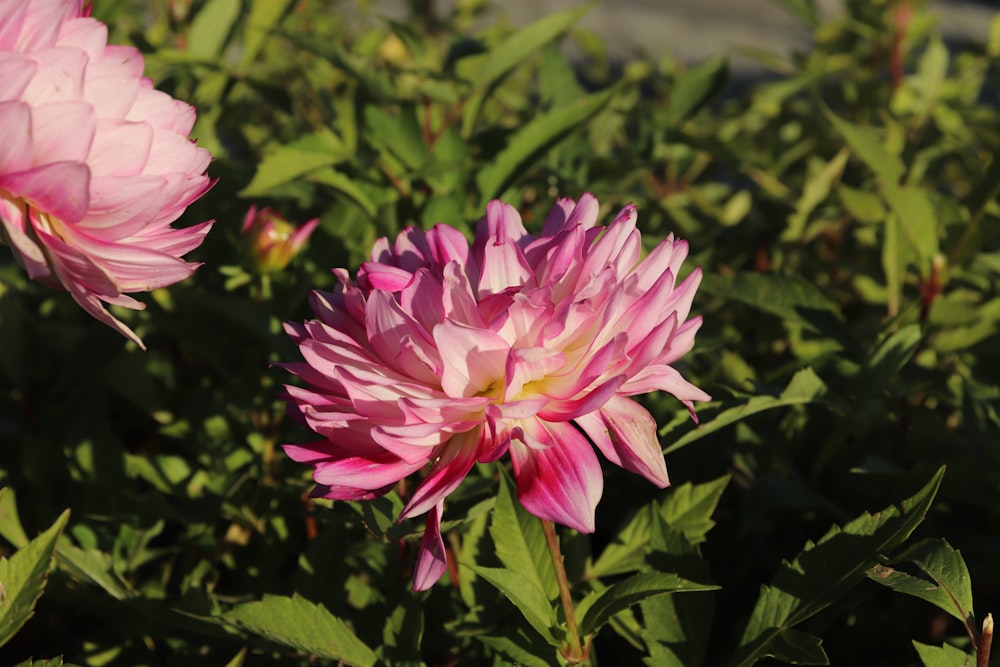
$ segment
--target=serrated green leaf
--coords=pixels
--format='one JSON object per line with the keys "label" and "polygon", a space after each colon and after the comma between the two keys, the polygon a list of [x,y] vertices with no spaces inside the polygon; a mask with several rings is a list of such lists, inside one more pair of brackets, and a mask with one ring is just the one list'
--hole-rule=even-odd
{"label": "serrated green leaf", "polygon": [[559,593],[554,569],[539,519],[525,510],[518,500],[507,474],[502,472],[494,511],[491,518],[490,533],[496,547],[497,556],[506,568],[529,580],[531,584],[553,601]]}
{"label": "serrated green leaf", "polygon": [[17,551],[9,558],[0,558],[0,646],[6,644],[33,615],[35,605],[42,594],[46,584],[48,574],[53,566],[56,543],[69,517],[69,510],[65,510],[51,527]]}
{"label": "serrated green leaf", "polygon": [[973,667],[977,663],[974,655],[968,654],[958,648],[945,644],[941,646],[935,646],[913,641],[913,645],[924,667]]}
{"label": "serrated green leaf", "polygon": [[717,586],[688,581],[672,573],[649,572],[635,575],[630,578],[587,596],[577,607],[577,614],[580,618],[580,634],[586,636],[595,633],[617,613],[653,596],[671,593],[717,590]]}
{"label": "serrated green leaf", "polygon": [[554,109],[535,118],[515,133],[503,150],[489,161],[477,174],[476,182],[483,201],[489,200],[502,194],[537,158],[603,108],[611,99],[613,91],[606,91],[581,98],[568,105]]}
{"label": "serrated green leaf", "polygon": [[841,528],[835,526],[815,544],[809,543],[793,561],[783,563],[770,586],[764,586],[740,641],[740,650],[733,663],[742,667],[752,665],[762,658],[785,648],[788,636],[783,633],[825,608],[859,581],[880,555],[894,549],[905,540],[922,521],[940,485],[944,471],[942,467],[921,490],[896,506],[891,506],[874,515],[865,513]]}
{"label": "serrated green leaf", "polygon": [[930,581],[898,570],[886,565],[877,564],[866,573],[869,579],[900,592],[924,599],[971,627],[974,621],[973,601],[969,571],[959,551],[954,549],[944,539],[929,539],[915,545],[893,560],[892,563],[913,562],[929,577]]}
{"label": "serrated green leaf", "polygon": [[471,135],[474,124],[483,102],[509,72],[539,49],[558,39],[562,35],[593,7],[593,2],[584,7],[560,12],[551,13],[515,32],[485,54],[482,58],[481,66],[475,74],[475,90],[466,101],[463,111],[462,135],[467,138]]}
{"label": "serrated green leaf", "polygon": [[221,53],[240,11],[240,0],[208,0],[192,21],[188,37],[187,51],[194,56],[205,59],[217,58]]}
{"label": "serrated green leaf", "polygon": [[323,605],[315,604],[297,594],[292,597],[265,595],[262,600],[238,605],[221,616],[222,620],[245,631],[264,637],[273,642],[305,652],[313,656],[341,661],[346,664],[367,667],[375,665],[378,659],[375,653],[355,635],[344,622],[332,614]]}
{"label": "serrated green leaf", "polygon": [[[766,410],[794,405],[800,405],[818,402],[826,394],[827,387],[811,368],[807,367],[797,372],[780,396],[755,396],[741,404],[724,409],[713,418],[688,431],[665,448],[664,453],[674,451],[725,427],[740,421],[749,416]],[[660,430],[660,435],[668,439],[672,430],[668,426]]]}
{"label": "serrated green leaf", "polygon": [[680,533],[693,545],[704,541],[705,535],[715,524],[711,518],[731,477],[727,475],[706,483],[695,485],[687,483],[673,489],[660,504],[660,514],[671,529]]}
{"label": "serrated green leaf", "polygon": [[470,564],[462,564],[496,588],[508,598],[522,614],[527,621],[546,642],[554,646],[560,646],[560,641],[556,639],[553,624],[553,607],[543,591],[536,587],[516,572],[500,568],[491,568],[481,567]]}

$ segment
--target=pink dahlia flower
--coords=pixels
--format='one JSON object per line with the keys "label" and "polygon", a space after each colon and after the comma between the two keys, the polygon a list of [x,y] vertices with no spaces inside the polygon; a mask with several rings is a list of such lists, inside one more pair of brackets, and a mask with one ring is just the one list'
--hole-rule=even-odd
{"label": "pink dahlia flower", "polygon": [[634,205],[624,208],[607,228],[596,226],[599,202],[585,194],[578,203],[564,198],[552,210],[539,237],[529,235],[515,209],[499,201],[490,202],[471,249],[461,232],[442,224],[427,232],[409,227],[392,244],[381,238],[353,283],[342,269],[334,271],[341,284],[331,293],[314,292],[311,305],[319,319],[285,326],[305,360],[284,365],[308,385],[285,387],[293,411],[322,438],[316,443],[284,446],[290,458],[315,466],[316,496],[362,501],[383,494],[406,475],[427,469],[400,518],[429,514],[415,573],[414,589],[424,590],[438,579],[446,567],[440,524],[444,498],[458,486],[475,462],[492,462],[509,453],[521,503],[531,513],[587,533],[595,529],[595,509],[603,490],[603,476],[594,446],[612,463],[643,476],[662,489],[670,484],[653,417],[629,396],[660,390],[670,392],[693,412],[693,402],[711,399],[670,365],[691,349],[702,318],[687,318],[702,273],[697,268],[679,285],[675,279],[687,252],[687,243],[668,237],[643,259]]}
{"label": "pink dahlia flower", "polygon": [[0,0],[0,231],[31,278],[67,290],[86,311],[142,346],[136,334],[105,310],[104,303],[140,309],[145,305],[126,295],[172,284],[190,275],[197,266],[179,258],[200,244],[212,222],[183,229],[171,228],[171,223],[211,185],[205,171],[211,156],[187,138],[196,117],[193,108],[153,89],[151,81],[142,76],[144,64],[140,53],[131,47],[107,46],[107,27],[84,14],[80,0]]}

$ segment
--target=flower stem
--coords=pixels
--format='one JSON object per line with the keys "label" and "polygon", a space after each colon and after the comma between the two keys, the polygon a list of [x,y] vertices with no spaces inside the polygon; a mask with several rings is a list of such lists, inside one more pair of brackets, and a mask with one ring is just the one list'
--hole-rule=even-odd
{"label": "flower stem", "polygon": [[565,657],[572,663],[583,662],[587,658],[582,648],[569,583],[560,549],[559,540],[552,522],[544,519],[540,519],[554,568],[559,590],[560,598],[566,620],[569,638],[570,654]]}

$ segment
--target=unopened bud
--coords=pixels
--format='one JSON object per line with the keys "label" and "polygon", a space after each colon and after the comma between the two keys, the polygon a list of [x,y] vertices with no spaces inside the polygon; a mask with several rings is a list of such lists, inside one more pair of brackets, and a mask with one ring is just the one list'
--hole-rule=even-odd
{"label": "unopened bud", "polygon": [[256,269],[263,273],[274,273],[280,271],[298,254],[313,231],[319,223],[319,218],[313,219],[298,227],[267,207],[258,210],[256,206],[252,204],[245,217],[242,229],[251,259]]}

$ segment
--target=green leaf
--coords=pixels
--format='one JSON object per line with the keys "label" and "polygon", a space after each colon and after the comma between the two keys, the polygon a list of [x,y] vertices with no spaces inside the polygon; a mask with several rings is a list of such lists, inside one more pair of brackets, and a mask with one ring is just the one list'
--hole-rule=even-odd
{"label": "green leaf", "polygon": [[913,641],[913,644],[924,667],[974,667],[976,660],[975,656],[950,645],[935,646]]}
{"label": "green leaf", "polygon": [[187,50],[191,55],[208,60],[217,58],[221,53],[240,11],[240,0],[208,0],[192,21],[189,33]]}
{"label": "green leaf", "polygon": [[[687,432],[665,448],[664,453],[674,451],[719,430],[742,420],[751,415],[767,410],[786,406],[807,404],[819,402],[826,392],[826,386],[811,368],[807,367],[796,373],[780,396],[755,396],[741,404],[724,409],[709,421],[703,423]],[[668,438],[678,424],[669,424],[659,431],[662,437]]]}
{"label": "green leaf", "polygon": [[512,136],[508,144],[477,173],[476,182],[483,201],[492,199],[499,195],[542,155],[585,121],[602,109],[611,99],[613,92],[608,91],[581,98],[568,105],[554,109],[535,118]]}
{"label": "green leaf", "polygon": [[971,628],[974,623],[973,601],[971,587],[971,580],[967,566],[959,551],[954,549],[944,539],[929,539],[916,544],[898,557],[893,559],[891,563],[913,562],[931,581],[924,579],[878,563],[866,573],[868,578],[892,589],[930,602]]}
{"label": "green leaf", "polygon": [[544,593],[551,601],[559,594],[554,570],[544,534],[539,519],[525,510],[518,500],[506,472],[502,471],[495,508],[491,519],[490,532],[496,547],[496,554],[505,567],[525,578],[536,588]]}
{"label": "green leaf", "polygon": [[325,609],[323,605],[315,604],[297,594],[292,597],[265,595],[262,600],[241,604],[221,616],[228,623],[281,645],[288,646],[316,657],[338,660],[346,664],[367,667],[375,665],[378,659],[375,653],[357,637],[345,623]]}
{"label": "green leaf", "polygon": [[883,184],[881,191],[893,211],[910,249],[914,252],[921,273],[926,276],[930,269],[932,259],[939,253],[938,222],[934,206],[927,191],[915,186],[898,187],[892,184]]}
{"label": "green leaf", "polygon": [[268,36],[269,32],[285,13],[291,4],[293,0],[252,0],[243,43],[240,64],[241,68],[247,68],[252,64]]}
{"label": "green leaf", "polygon": [[404,106],[398,114],[391,114],[378,106],[370,105],[365,107],[363,114],[365,122],[371,129],[369,139],[373,145],[396,156],[408,169],[415,170],[422,166],[428,159],[428,151],[417,116],[415,107],[411,105]]}
{"label": "green leaf", "polygon": [[710,294],[747,304],[791,322],[797,323],[812,331],[827,335],[846,349],[853,349],[856,345],[849,331],[843,322],[836,303],[829,298],[813,283],[799,276],[788,276],[771,273],[742,272],[734,275],[725,276],[708,274],[703,278],[701,289]]}
{"label": "green leaf", "polygon": [[24,546],[30,541],[21,524],[17,508],[16,496],[13,488],[5,487],[0,489],[0,535],[17,549]]}
{"label": "green leaf", "polygon": [[781,235],[781,239],[785,241],[802,241],[809,217],[819,204],[826,200],[835,184],[840,178],[843,172],[850,154],[847,149],[843,149],[827,162],[823,162],[817,159],[809,162],[809,172],[800,197],[796,205],[795,211],[788,219],[788,225]]}
{"label": "green leaf", "polygon": [[347,197],[361,208],[367,216],[374,217],[377,212],[377,208],[363,189],[358,186],[349,176],[332,168],[321,168],[307,175],[307,180],[329,186]]}
{"label": "green leaf", "polygon": [[79,581],[95,584],[116,600],[124,600],[136,595],[129,584],[115,569],[112,556],[96,549],[82,549],[64,542],[57,547],[57,554],[59,566]]}
{"label": "green leaf", "polygon": [[46,660],[34,660],[30,658],[16,665],[15,667],[77,667],[76,665],[63,662],[61,656]]}
{"label": "green leaf", "polygon": [[494,631],[488,634],[477,634],[476,638],[487,646],[511,659],[511,664],[521,667],[551,667],[553,661],[544,656],[554,657],[554,653],[548,646],[537,641],[537,637],[519,627],[499,632]]}
{"label": "green leaf", "polygon": [[368,59],[347,52],[337,40],[324,39],[299,32],[276,29],[275,31],[284,36],[294,44],[322,58],[351,75],[359,82],[366,92],[380,102],[386,103],[396,99],[396,90],[392,81],[377,68],[373,67]]}
{"label": "green leaf", "polygon": [[275,188],[312,171],[339,163],[349,158],[352,152],[345,142],[328,129],[313,134],[305,135],[286,145],[278,146],[264,155],[251,182],[239,194],[243,197],[255,197],[263,195]]}
{"label": "green leaf", "polygon": [[534,52],[556,40],[593,7],[593,2],[583,7],[566,11],[549,14],[509,36],[483,56],[481,66],[475,74],[475,90],[466,102],[463,112],[463,136],[467,138],[471,135],[474,124],[483,102],[505,76]]}
{"label": "green leaf", "polygon": [[552,604],[543,591],[533,585],[517,572],[499,568],[488,568],[463,563],[463,565],[503,593],[517,608],[528,622],[550,645],[558,646],[562,643],[556,639],[553,624],[554,617]]}
{"label": "green leaf", "polygon": [[56,543],[69,517],[69,510],[65,510],[51,527],[17,551],[9,558],[0,558],[0,646],[5,645],[32,616],[35,605],[42,594],[46,584],[48,574],[53,565]]}
{"label": "green leaf", "polygon": [[905,173],[905,165],[901,159],[887,150],[875,128],[852,124],[827,111],[826,116],[845,140],[851,151],[867,165],[879,179],[882,185],[899,185]]}
{"label": "green leaf", "polygon": [[922,336],[921,326],[915,323],[903,327],[891,335],[879,344],[871,354],[864,378],[864,386],[880,391],[909,361],[919,346]]}
{"label": "green leaf", "polygon": [[703,61],[685,72],[678,80],[671,91],[665,117],[668,124],[672,126],[692,115],[725,86],[728,76],[728,59],[723,56],[714,56]]}
{"label": "green leaf", "polygon": [[651,597],[668,593],[715,590],[720,587],[688,581],[672,573],[649,572],[638,574],[603,590],[592,593],[577,605],[577,614],[580,618],[580,633],[585,636],[595,633],[617,613]]}
{"label": "green leaf", "polygon": [[382,646],[378,650],[379,657],[387,664],[403,667],[407,665],[421,665],[420,657],[420,646],[424,630],[424,616],[421,598],[414,596],[407,596],[389,615],[384,626]]}
{"label": "green leaf", "polygon": [[616,532],[613,539],[605,548],[588,572],[588,578],[599,578],[610,575],[639,570],[645,562],[645,553],[650,539],[653,508],[649,506],[641,508],[621,529]]}
{"label": "green leaf", "polygon": [[[945,469],[941,467],[929,482],[913,496],[874,515],[865,513],[842,528],[835,526],[815,544],[808,542],[802,552],[791,562],[784,562],[770,585],[764,586],[740,641],[740,650],[734,663],[742,667],[752,665],[765,656],[774,655],[791,647],[797,650],[809,646],[799,637],[786,634],[790,629],[827,607],[861,579],[880,555],[893,550],[906,539],[922,521],[940,485]],[[819,646],[816,642],[812,655],[818,656]]]}
{"label": "green leaf", "polygon": [[711,518],[725,489],[731,478],[727,475],[697,486],[686,483],[668,493],[660,505],[659,512],[671,529],[684,535],[687,541],[693,545],[704,541],[706,533],[716,524]]}

